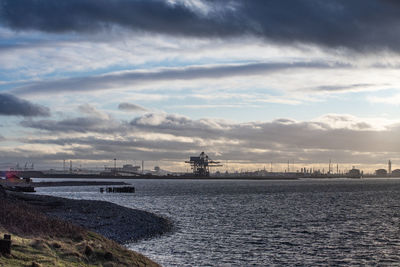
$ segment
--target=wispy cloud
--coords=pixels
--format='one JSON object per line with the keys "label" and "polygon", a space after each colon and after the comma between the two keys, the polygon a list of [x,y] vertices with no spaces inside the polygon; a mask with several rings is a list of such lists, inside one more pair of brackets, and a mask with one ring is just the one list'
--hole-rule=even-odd
{"label": "wispy cloud", "polygon": [[199,79],[219,79],[224,77],[262,75],[279,71],[293,69],[329,69],[337,67],[347,67],[347,65],[337,64],[333,64],[318,62],[296,62],[294,63],[256,63],[252,64],[209,66],[174,68],[166,68],[155,71],[127,71],[97,76],[92,76],[75,78],[63,79],[52,81],[34,82],[31,84],[13,89],[13,92],[19,94],[57,93],[101,90],[114,88],[128,84],[132,85],[136,84],[160,81],[188,80]]}
{"label": "wispy cloud", "polygon": [[147,111],[149,110],[139,105],[133,103],[129,103],[123,102],[118,105],[118,109],[125,111],[143,112]]}
{"label": "wispy cloud", "polygon": [[335,84],[329,85],[323,85],[315,88],[313,89],[317,91],[328,92],[340,92],[361,91],[359,90],[364,91],[370,89],[368,88],[384,87],[388,85],[386,84],[373,84],[365,83],[361,83],[359,84],[355,84],[337,85],[333,85]]}
{"label": "wispy cloud", "polygon": [[106,119],[92,116],[93,117],[80,117],[65,119],[59,121],[53,120],[40,120],[36,121],[30,120],[25,120],[20,123],[22,126],[31,128],[53,132],[80,132],[84,133],[88,132],[111,133],[123,130],[120,128],[116,128],[121,126],[120,124],[110,119]]}
{"label": "wispy cloud", "polygon": [[400,94],[394,94],[396,95],[388,96],[368,96],[366,100],[372,103],[382,104],[391,105],[400,105]]}

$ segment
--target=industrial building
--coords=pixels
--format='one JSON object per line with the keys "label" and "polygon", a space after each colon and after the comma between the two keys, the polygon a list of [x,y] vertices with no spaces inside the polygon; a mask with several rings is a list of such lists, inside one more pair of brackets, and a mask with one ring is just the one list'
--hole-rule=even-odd
{"label": "industrial building", "polygon": [[348,177],[351,178],[361,178],[363,174],[362,173],[359,169],[357,169],[353,166],[354,167],[350,170],[349,171],[347,174]]}
{"label": "industrial building", "polygon": [[396,169],[392,171],[391,176],[394,177],[400,177],[400,169]]}
{"label": "industrial building", "polygon": [[387,170],[383,169],[379,169],[375,171],[376,176],[381,177],[386,177],[388,173]]}

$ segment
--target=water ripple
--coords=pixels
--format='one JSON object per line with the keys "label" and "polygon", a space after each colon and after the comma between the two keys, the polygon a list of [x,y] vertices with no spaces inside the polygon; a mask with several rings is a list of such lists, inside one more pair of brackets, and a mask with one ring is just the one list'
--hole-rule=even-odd
{"label": "water ripple", "polygon": [[137,189],[135,195],[99,194],[96,187],[82,187],[71,189],[69,193],[57,188],[40,189],[41,193],[46,193],[65,197],[106,200],[125,206],[150,211],[171,218],[176,226],[175,232],[162,237],[128,245],[128,247],[144,254],[165,266],[316,266],[366,266],[377,265],[391,266],[400,263],[400,180],[390,179],[364,180],[255,181],[175,181],[139,180],[133,182]]}

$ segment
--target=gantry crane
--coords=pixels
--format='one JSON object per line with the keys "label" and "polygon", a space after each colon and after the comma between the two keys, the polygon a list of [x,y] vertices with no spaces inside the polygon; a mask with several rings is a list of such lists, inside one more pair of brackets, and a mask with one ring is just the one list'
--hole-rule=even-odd
{"label": "gantry crane", "polygon": [[211,160],[203,151],[199,156],[191,156],[189,161],[185,161],[185,163],[191,164],[191,168],[193,171],[194,176],[207,177],[210,175],[210,167],[221,167],[220,162]]}

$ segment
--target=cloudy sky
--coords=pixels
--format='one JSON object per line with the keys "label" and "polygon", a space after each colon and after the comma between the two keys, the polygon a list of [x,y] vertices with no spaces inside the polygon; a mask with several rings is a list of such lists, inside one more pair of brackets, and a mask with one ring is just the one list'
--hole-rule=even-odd
{"label": "cloudy sky", "polygon": [[344,170],[354,165],[368,171],[385,165],[390,158],[395,168],[400,168],[400,15],[400,4],[394,0],[241,0],[0,0],[0,169],[31,161],[38,167],[62,168],[63,159],[88,167],[111,165],[115,156],[121,164],[144,160],[151,166],[157,165],[170,170],[185,170],[184,160],[205,150],[213,159],[221,160],[228,169],[257,169],[274,162],[275,170],[284,170],[288,160],[298,167],[326,167],[330,159]]}

